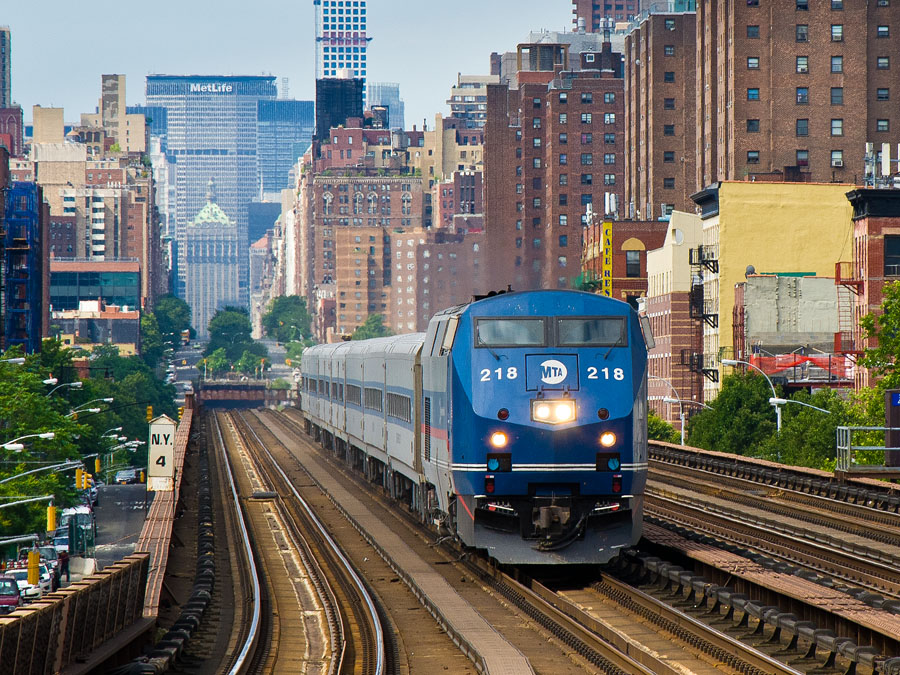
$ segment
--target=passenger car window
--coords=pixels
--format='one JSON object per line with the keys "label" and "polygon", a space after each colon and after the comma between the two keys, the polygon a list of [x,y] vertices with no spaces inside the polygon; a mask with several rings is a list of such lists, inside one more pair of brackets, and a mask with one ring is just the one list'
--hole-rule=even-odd
{"label": "passenger car window", "polygon": [[495,319],[477,319],[475,327],[475,347],[526,346],[545,346],[545,320],[540,318],[516,319],[499,318]]}
{"label": "passenger car window", "polygon": [[626,326],[624,317],[588,317],[584,318],[558,318],[558,346],[596,346],[600,347],[627,346]]}

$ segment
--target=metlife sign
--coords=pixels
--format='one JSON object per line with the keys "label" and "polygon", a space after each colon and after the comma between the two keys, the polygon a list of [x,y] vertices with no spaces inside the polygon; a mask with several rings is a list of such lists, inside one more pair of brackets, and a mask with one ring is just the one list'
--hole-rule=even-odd
{"label": "metlife sign", "polygon": [[164,415],[153,420],[149,427],[149,442],[147,484],[147,491],[170,491],[174,489],[174,453],[176,422]]}
{"label": "metlife sign", "polygon": [[233,85],[224,83],[190,83],[189,88],[190,93],[232,93],[234,89]]}

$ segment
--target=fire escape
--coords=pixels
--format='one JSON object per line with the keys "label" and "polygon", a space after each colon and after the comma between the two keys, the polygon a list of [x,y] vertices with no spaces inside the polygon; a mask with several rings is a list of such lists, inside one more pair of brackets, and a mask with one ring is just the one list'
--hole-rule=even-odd
{"label": "fire escape", "polygon": [[834,353],[842,354],[854,360],[863,353],[862,342],[859,331],[859,326],[855,314],[857,298],[864,290],[864,281],[858,277],[853,262],[844,261],[835,263],[835,283],[837,287],[838,305],[838,331],[834,335]]}
{"label": "fire escape", "polygon": [[681,363],[688,366],[693,372],[701,374],[712,382],[718,382],[719,372],[714,354],[703,353],[703,328],[704,324],[712,328],[718,328],[718,302],[704,282],[704,274],[717,274],[719,270],[717,251],[716,247],[699,245],[696,249],[690,249],[690,259],[692,281],[689,299],[690,316],[694,321],[692,340],[693,350],[682,350]]}

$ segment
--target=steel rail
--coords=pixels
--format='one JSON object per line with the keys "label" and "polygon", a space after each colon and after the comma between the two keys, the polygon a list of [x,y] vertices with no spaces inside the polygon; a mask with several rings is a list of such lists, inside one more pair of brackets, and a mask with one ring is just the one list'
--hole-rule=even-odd
{"label": "steel rail", "polygon": [[260,599],[261,590],[256,563],[250,542],[250,538],[241,508],[234,477],[217,415],[212,414],[231,491],[236,514],[249,567],[252,572],[251,577],[253,605],[250,628],[240,651],[228,672],[231,675],[243,674],[249,666],[258,641],[260,621],[261,620]]}
{"label": "steel rail", "polygon": [[280,465],[250,425],[245,422],[245,426],[268,457],[272,465],[282,478],[309,519],[319,531],[322,537],[334,554],[341,562],[352,580],[365,604],[370,620],[375,632],[375,675],[383,675],[385,666],[384,637],[382,625],[374,602],[364,583],[348,559],[317,516],[314,511],[296,489]]}

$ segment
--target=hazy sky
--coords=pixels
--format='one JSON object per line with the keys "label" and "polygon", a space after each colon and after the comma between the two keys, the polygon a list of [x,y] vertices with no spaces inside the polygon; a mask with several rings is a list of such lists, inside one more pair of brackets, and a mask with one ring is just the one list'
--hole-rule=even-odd
{"label": "hazy sky", "polygon": [[[32,2],[3,2],[0,24],[11,27],[12,99],[23,106],[26,120],[30,120],[32,105],[65,107],[65,122],[77,122],[81,112],[93,112],[100,94],[101,73],[126,73],[129,105],[143,103],[146,74],[221,74],[248,75],[269,74],[288,78],[291,98],[314,99],[314,29],[312,0],[218,0],[159,0],[148,2],[96,0],[86,5],[56,0],[36,0]],[[445,101],[458,74],[488,74],[490,52],[512,51],[531,29],[571,30],[571,0],[458,0],[449,3],[426,0],[368,0],[369,32],[368,81],[400,82],[407,128],[427,118],[431,127],[435,113],[449,114]]]}

